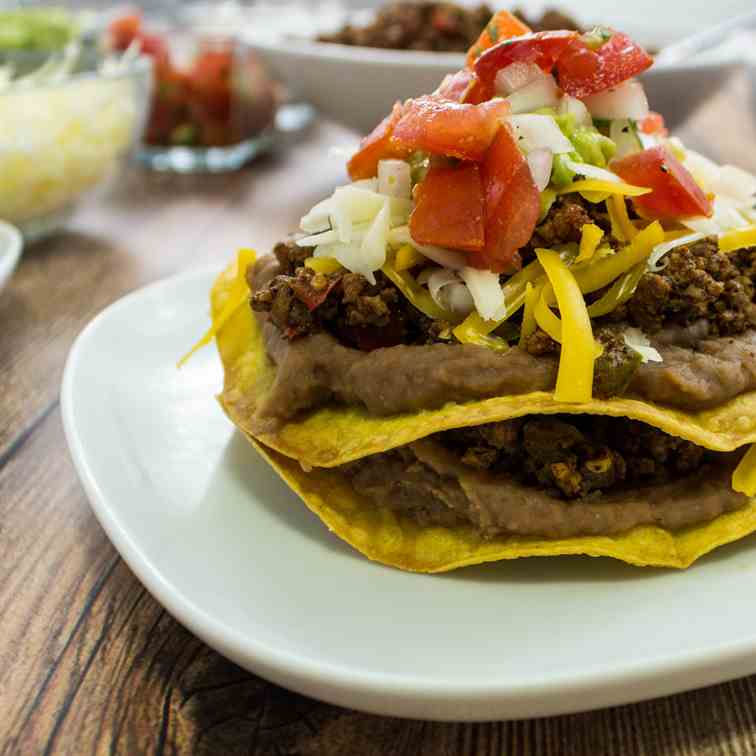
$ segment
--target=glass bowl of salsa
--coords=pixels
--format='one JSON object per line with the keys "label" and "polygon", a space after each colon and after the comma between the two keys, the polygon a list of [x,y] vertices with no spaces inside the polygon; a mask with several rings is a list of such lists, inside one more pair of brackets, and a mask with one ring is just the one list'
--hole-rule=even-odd
{"label": "glass bowl of salsa", "polygon": [[108,25],[107,44],[111,50],[124,51],[135,45],[153,60],[154,86],[147,122],[138,154],[140,160],[156,170],[180,172],[217,172],[235,170],[270,146],[273,136],[273,126],[279,99],[279,88],[266,74],[255,53],[231,34],[204,30],[196,26],[146,24],[140,13],[119,16]]}

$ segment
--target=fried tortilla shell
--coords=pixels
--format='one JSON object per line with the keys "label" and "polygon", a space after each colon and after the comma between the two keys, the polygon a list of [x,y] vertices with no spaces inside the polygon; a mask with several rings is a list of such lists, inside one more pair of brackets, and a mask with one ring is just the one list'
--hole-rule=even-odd
{"label": "fried tortilla shell", "polygon": [[374,505],[354,490],[345,476],[336,469],[318,468],[306,473],[296,461],[265,446],[247,434],[248,439],[279,475],[302,499],[308,508],[320,518],[332,532],[370,559],[399,569],[429,573],[442,572],[480,563],[534,556],[580,555],[611,557],[638,566],[685,568],[709,551],[756,531],[756,500],[752,499],[747,506],[720,516],[710,522],[673,533],[659,527],[649,526],[638,527],[620,535],[551,539],[512,536],[483,540],[471,526],[439,527],[422,527],[409,517]]}

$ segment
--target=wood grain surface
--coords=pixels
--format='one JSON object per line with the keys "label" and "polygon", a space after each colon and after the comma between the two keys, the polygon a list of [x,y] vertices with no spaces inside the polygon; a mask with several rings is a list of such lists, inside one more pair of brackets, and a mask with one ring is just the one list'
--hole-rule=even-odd
{"label": "wood grain surface", "polygon": [[[254,243],[262,251],[295,226],[302,213],[344,177],[340,163],[327,157],[328,145],[350,140],[348,132],[323,124],[290,151],[263,159],[231,176],[181,177],[150,174],[136,167],[83,203],[66,232],[28,249],[10,286],[0,296],[0,754],[246,754],[268,756],[331,754],[335,756],[546,754],[675,754],[756,754],[756,677],[640,704],[550,719],[479,724],[442,724],[369,716],[306,699],[265,682],[216,654],[173,620],[146,592],[115,552],[91,512],[67,454],[58,404],[64,358],[77,333],[96,312],[131,289],[185,268],[227,259],[238,245]],[[693,118],[681,135],[716,160],[735,162],[756,172],[756,101],[742,75]]]}

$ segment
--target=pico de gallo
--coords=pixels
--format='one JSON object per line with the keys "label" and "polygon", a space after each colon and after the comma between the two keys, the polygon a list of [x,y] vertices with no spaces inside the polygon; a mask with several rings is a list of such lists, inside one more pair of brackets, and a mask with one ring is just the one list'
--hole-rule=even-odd
{"label": "pico de gallo", "polygon": [[187,66],[181,66],[174,60],[167,38],[146,29],[141,14],[128,14],[113,20],[108,29],[108,44],[114,50],[123,51],[137,44],[143,53],[153,58],[155,86],[145,138],[146,143],[157,146],[179,146],[222,147],[236,144],[257,134],[270,124],[274,115],[276,100],[274,87],[252,54],[240,51],[231,38],[199,38],[195,55]]}

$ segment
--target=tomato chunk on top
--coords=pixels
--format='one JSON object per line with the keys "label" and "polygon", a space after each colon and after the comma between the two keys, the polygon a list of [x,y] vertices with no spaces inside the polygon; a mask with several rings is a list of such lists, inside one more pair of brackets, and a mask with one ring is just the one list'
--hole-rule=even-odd
{"label": "tomato chunk on top", "polygon": [[504,124],[500,129],[489,150],[481,167],[481,175],[485,200],[485,247],[480,255],[470,255],[470,264],[476,267],[490,269],[496,272],[510,272],[521,267],[521,258],[517,251],[530,241],[540,213],[540,195],[534,182],[527,162],[517,146],[515,138],[509,126]]}
{"label": "tomato chunk on top", "polygon": [[350,177],[353,181],[370,178],[377,176],[377,167],[380,160],[393,158],[402,159],[408,157],[411,152],[391,142],[391,138],[395,127],[401,117],[403,108],[401,102],[396,102],[391,113],[382,120],[369,135],[362,140],[358,150],[347,163],[347,169]]}
{"label": "tomato chunk on top", "polygon": [[416,204],[409,221],[411,237],[418,243],[446,247],[473,252],[480,252],[484,246],[484,199],[479,166],[475,163],[465,162],[455,166],[445,161],[434,161],[424,179],[416,188]]}
{"label": "tomato chunk on top", "polygon": [[710,216],[713,210],[711,202],[686,168],[667,150],[660,145],[612,162],[610,166],[613,171],[628,183],[653,189],[650,193],[634,198],[635,205],[648,216],[663,219],[672,219],[695,216]]}
{"label": "tomato chunk on top", "polygon": [[440,155],[479,162],[483,159],[500,126],[501,121],[509,112],[509,104],[501,100],[488,101],[477,105],[458,103],[429,96],[425,96],[406,102],[402,115],[394,127],[391,142],[397,150],[412,152],[418,150]]}
{"label": "tomato chunk on top", "polygon": [[556,61],[556,65],[560,87],[571,96],[581,98],[607,90],[639,74],[652,65],[653,60],[649,54],[625,34],[614,32],[607,42],[596,50],[591,49],[579,36],[573,39]]}

